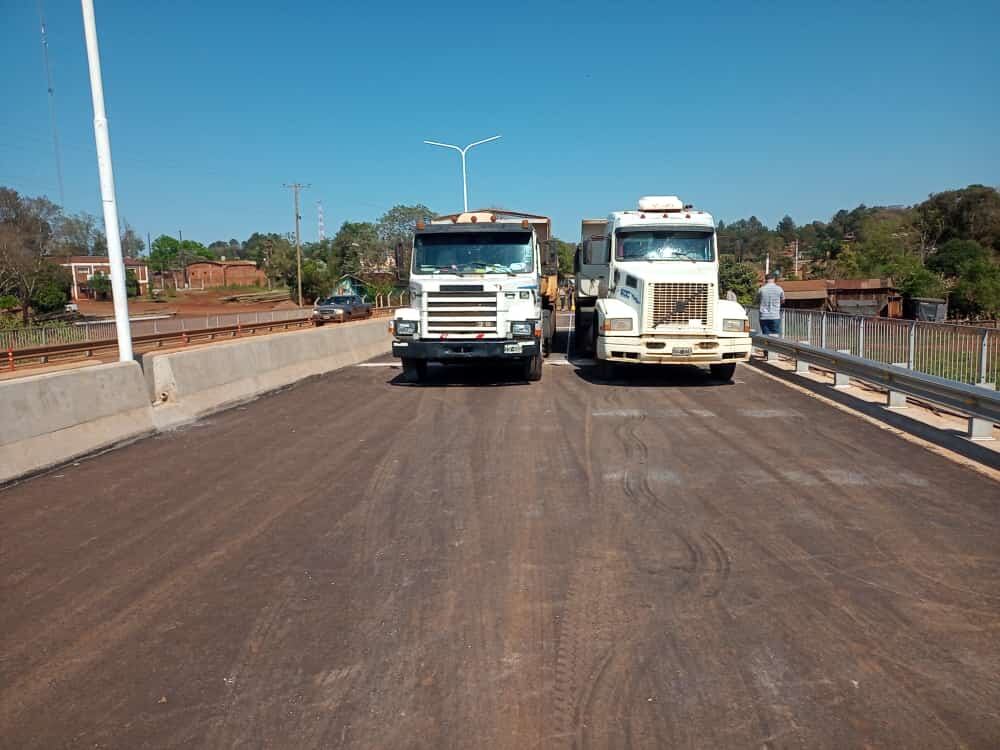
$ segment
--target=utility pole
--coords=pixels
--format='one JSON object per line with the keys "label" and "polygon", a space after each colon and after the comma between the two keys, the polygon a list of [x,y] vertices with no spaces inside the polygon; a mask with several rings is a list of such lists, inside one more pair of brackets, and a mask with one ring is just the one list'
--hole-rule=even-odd
{"label": "utility pole", "polygon": [[178,253],[178,257],[182,267],[182,276],[184,283],[184,288],[187,289],[188,285],[187,265],[185,261],[185,255],[183,247],[183,239],[182,230],[178,229],[179,238]]}
{"label": "utility pole", "polygon": [[799,277],[799,240],[795,238],[794,243],[794,273],[797,279]]}
{"label": "utility pole", "polygon": [[295,226],[295,238],[297,261],[297,270],[298,304],[300,308],[303,304],[302,285],[302,262],[300,232],[300,226],[299,193],[301,189],[308,189],[312,185],[296,183],[285,184],[284,187],[292,189],[294,194]]}
{"label": "utility pole", "polygon": [[93,0],[81,0],[94,116],[94,127],[100,186],[108,250],[110,273],[120,362],[133,361],[133,353],[125,278],[125,270],[121,246],[120,227],[117,209],[108,124],[105,107],[99,49]]}

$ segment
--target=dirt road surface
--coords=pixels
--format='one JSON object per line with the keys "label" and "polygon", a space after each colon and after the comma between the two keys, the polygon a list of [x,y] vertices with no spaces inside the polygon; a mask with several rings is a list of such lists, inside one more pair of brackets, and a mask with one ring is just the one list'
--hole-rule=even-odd
{"label": "dirt road surface", "polygon": [[553,362],[540,384],[498,383],[498,371],[437,372],[426,386],[403,386],[393,366],[359,366],[318,378],[180,430],[60,469],[0,492],[0,747],[16,748],[996,748],[1000,743],[1000,489],[989,479],[743,367],[733,384],[717,384],[697,370],[598,383],[585,370]]}

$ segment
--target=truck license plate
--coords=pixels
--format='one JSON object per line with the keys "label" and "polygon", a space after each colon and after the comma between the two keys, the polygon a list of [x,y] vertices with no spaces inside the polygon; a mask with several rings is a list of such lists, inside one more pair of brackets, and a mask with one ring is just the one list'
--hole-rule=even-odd
{"label": "truck license plate", "polygon": [[692,347],[672,347],[672,356],[690,356],[692,353]]}
{"label": "truck license plate", "polygon": [[522,350],[521,344],[517,343],[511,344],[504,344],[504,354],[520,354]]}

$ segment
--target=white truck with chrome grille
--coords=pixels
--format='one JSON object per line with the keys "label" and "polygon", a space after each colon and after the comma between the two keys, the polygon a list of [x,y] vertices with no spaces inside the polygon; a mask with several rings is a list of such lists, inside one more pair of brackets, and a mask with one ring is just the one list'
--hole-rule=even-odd
{"label": "white truck with chrome grille", "polygon": [[555,283],[548,266],[556,261],[549,242],[550,222],[547,217],[511,212],[480,210],[441,217],[430,222],[417,222],[410,271],[411,306],[394,311],[392,353],[402,360],[405,380],[417,383],[425,377],[428,362],[449,363],[504,359],[520,365],[525,380],[538,381],[542,374],[542,357],[549,352],[555,324],[553,298]]}
{"label": "white truck with chrome grille", "polygon": [[747,311],[737,302],[720,299],[718,249],[713,216],[687,205],[675,196],[649,196],[640,199],[638,209],[611,213],[606,220],[583,220],[581,241],[575,257],[576,307],[573,351],[593,355],[604,370],[612,363],[708,365],[714,377],[731,380],[737,363],[748,359],[752,348]]}

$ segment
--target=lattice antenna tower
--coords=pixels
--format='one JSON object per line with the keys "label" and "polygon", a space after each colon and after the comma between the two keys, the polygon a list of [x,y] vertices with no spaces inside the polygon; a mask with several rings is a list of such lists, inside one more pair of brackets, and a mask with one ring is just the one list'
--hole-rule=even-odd
{"label": "lattice antenna tower", "polygon": [[318,238],[319,242],[323,242],[325,239],[325,229],[323,205],[321,201],[317,201],[318,231]]}

